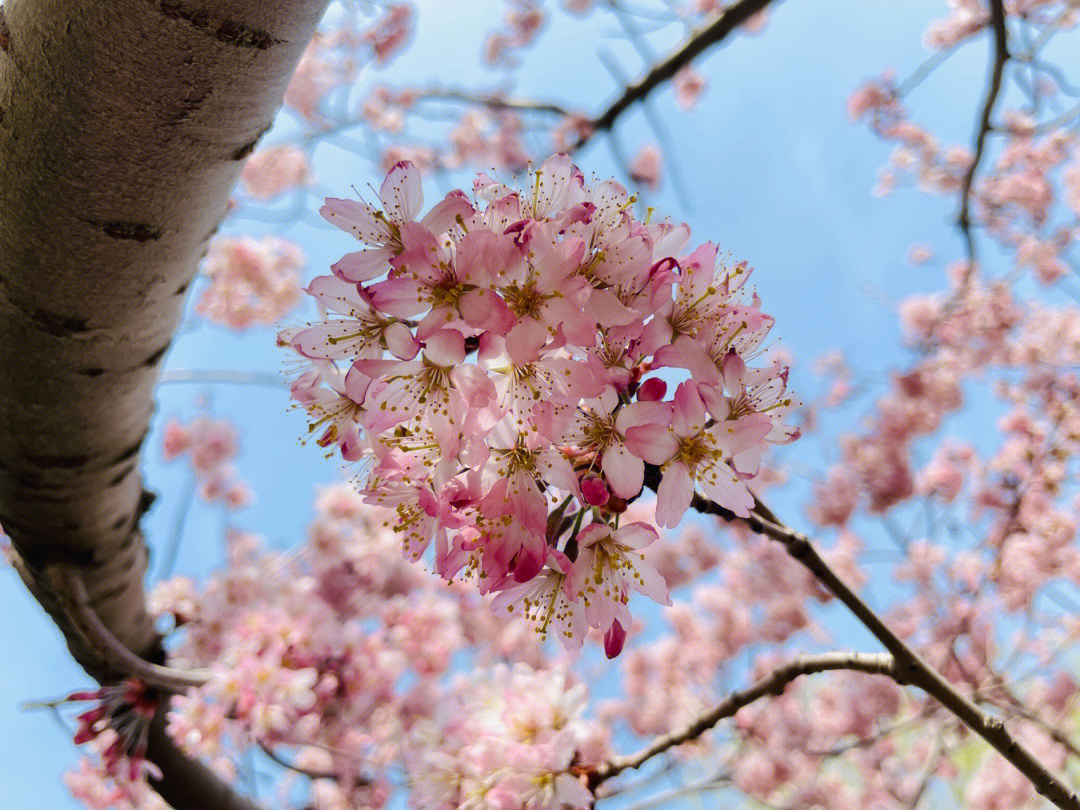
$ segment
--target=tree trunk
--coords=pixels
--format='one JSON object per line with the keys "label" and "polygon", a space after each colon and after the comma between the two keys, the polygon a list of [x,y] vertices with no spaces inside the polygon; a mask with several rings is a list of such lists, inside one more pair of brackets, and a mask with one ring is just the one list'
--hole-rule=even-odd
{"label": "tree trunk", "polygon": [[145,548],[138,521],[147,504],[139,472],[140,450],[153,409],[153,389],[199,260],[220,221],[243,162],[274,117],[289,78],[325,8],[327,0],[9,0],[0,11],[0,523],[11,537],[23,579],[64,630],[73,654],[94,676],[108,678],[95,654],[73,634],[42,576],[47,566],[60,563],[81,569],[96,611],[115,636],[141,656],[157,655],[157,641],[144,601]]}

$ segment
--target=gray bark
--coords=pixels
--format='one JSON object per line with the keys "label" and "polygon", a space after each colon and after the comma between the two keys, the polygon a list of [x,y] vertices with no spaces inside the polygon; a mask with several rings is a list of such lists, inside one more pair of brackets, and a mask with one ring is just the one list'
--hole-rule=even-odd
{"label": "gray bark", "polygon": [[50,564],[74,565],[83,573],[95,610],[117,638],[140,656],[155,657],[158,643],[143,600],[146,552],[138,521],[147,504],[139,470],[140,450],[153,409],[153,390],[197,264],[220,221],[243,161],[274,117],[289,78],[325,8],[327,0],[7,0],[0,13],[0,523],[11,537],[23,579],[64,631],[74,655],[95,677],[108,677],[96,655],[70,630],[42,575]]}

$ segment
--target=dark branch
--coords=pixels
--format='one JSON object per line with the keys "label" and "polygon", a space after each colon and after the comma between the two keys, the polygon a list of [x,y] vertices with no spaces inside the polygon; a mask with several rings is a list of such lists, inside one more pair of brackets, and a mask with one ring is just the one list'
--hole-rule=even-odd
{"label": "dark branch", "polygon": [[619,97],[598,116],[591,121],[592,133],[582,138],[574,148],[579,148],[587,142],[593,133],[610,130],[621,115],[636,103],[642,101],[657,88],[673,78],[678,71],[691,63],[694,59],[713,46],[718,44],[754,15],[766,9],[773,0],[740,0],[729,7],[713,22],[691,35],[674,53],[652,67],[646,75],[636,82],[627,85]]}
{"label": "dark branch", "polygon": [[893,656],[881,653],[877,654],[831,652],[822,654],[802,656],[780,667],[748,688],[731,693],[714,708],[702,714],[683,728],[657,738],[648,746],[635,754],[610,760],[590,775],[590,788],[596,786],[626,770],[638,768],[652,758],[675,746],[695,740],[722,720],[732,716],[742,708],[766,696],[782,694],[788,684],[801,676],[824,671],[851,670],[897,677]]}
{"label": "dark branch", "polygon": [[265,810],[257,804],[241,795],[203,764],[183,753],[166,733],[165,705],[157,712],[151,725],[147,742],[147,758],[161,770],[161,779],[150,778],[150,784],[172,808],[198,808],[202,810]]}
{"label": "dark branch", "polygon": [[970,213],[972,190],[977,171],[985,150],[985,143],[991,128],[991,121],[993,110],[1000,93],[1005,65],[1009,58],[1004,0],[990,0],[991,18],[990,22],[993,35],[993,47],[991,77],[981,112],[976,135],[973,158],[963,179],[961,191],[961,206],[957,219],[957,224],[963,237],[969,265],[966,277],[970,277],[976,258],[974,241],[971,231],[971,217]]}
{"label": "dark branch", "polygon": [[[805,535],[787,527],[763,504],[755,498],[755,508],[748,517],[741,517],[705,499],[696,496],[691,506],[700,512],[716,515],[729,522],[740,522],[755,532],[780,542],[792,557],[809,571],[876,637],[895,660],[895,678],[898,683],[916,686],[925,691],[995,749],[1030,781],[1038,793],[1060,808],[1080,810],[1080,798],[1010,733],[1000,719],[990,716],[959,691],[900,638],[839,576],[820,555]],[[660,481],[660,470],[647,464],[644,484],[655,491]]]}

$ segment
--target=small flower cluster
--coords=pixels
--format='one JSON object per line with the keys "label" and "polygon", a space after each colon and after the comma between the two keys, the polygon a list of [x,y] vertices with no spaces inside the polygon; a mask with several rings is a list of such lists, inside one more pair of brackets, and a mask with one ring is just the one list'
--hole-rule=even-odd
{"label": "small flower cluster", "polygon": [[247,159],[240,177],[240,184],[246,193],[258,200],[269,200],[288,190],[306,185],[311,179],[307,156],[304,151],[295,146],[286,144],[259,149]]}
{"label": "small flower cluster", "polygon": [[227,420],[211,420],[205,417],[199,417],[187,425],[182,425],[174,418],[166,425],[163,441],[163,454],[166,461],[170,461],[184,454],[189,454],[193,470],[200,484],[199,495],[209,501],[221,499],[229,508],[238,508],[248,505],[252,499],[252,494],[246,482],[241,479],[231,461],[237,454],[237,440],[235,430]]}
{"label": "small flower cluster", "polygon": [[267,237],[259,240],[246,236],[242,237],[221,237],[212,242],[202,271],[212,282],[203,293],[197,306],[197,312],[208,320],[237,329],[243,329],[255,324],[272,324],[296,306],[300,299],[300,272],[305,262],[304,255],[297,245],[282,239]]}
{"label": "small flower cluster", "polygon": [[[573,725],[561,741],[577,742],[594,763],[608,756],[606,732],[592,724],[582,736],[578,708],[582,688],[560,701],[562,691],[573,686],[550,655],[543,655],[536,636],[518,622],[492,614],[485,600],[464,582],[446,586],[403,558],[396,534],[382,526],[383,516],[347,484],[324,489],[317,498],[306,544],[291,554],[266,549],[253,534],[229,533],[227,566],[200,586],[182,577],[158,584],[151,596],[151,609],[160,618],[170,617],[181,632],[169,644],[170,665],[180,668],[207,667],[211,677],[205,686],[173,699],[167,732],[188,754],[207,758],[218,770],[226,767],[236,751],[255,745],[287,754],[294,763],[327,777],[313,779],[309,804],[323,808],[384,807],[411,750],[420,759],[419,738],[411,735],[415,723],[444,725],[443,711],[467,698],[453,696],[458,688],[475,693],[466,680],[451,683],[463,660],[487,673],[496,661],[528,664],[529,677],[512,681],[523,688],[516,716],[566,707],[562,720],[547,718],[545,727]],[[554,780],[568,768],[559,751],[537,753],[531,761]],[[493,769],[522,767],[519,761],[489,759]],[[520,725],[503,729],[508,739],[520,740]],[[488,740],[490,756],[511,747]]]}
{"label": "small flower cluster", "polygon": [[[636,220],[631,209],[635,199],[613,180],[590,185],[566,155],[552,157],[531,175],[531,188],[521,193],[480,174],[475,184],[475,204],[460,191],[452,192],[420,219],[423,197],[419,172],[409,163],[395,165],[380,188],[381,209],[360,201],[329,199],[320,213],[367,246],[345,256],[307,288],[325,314],[322,322],[281,333],[281,340],[309,361],[311,368],[292,383],[292,397],[310,413],[320,446],[338,445],[345,460],[363,461],[361,489],[369,502],[389,508],[407,557],[420,560],[434,540],[434,567],[443,577],[476,576],[482,593],[499,592],[496,607],[522,611],[545,634],[553,628],[568,647],[580,646],[587,625],[603,632],[608,655],[618,654],[630,622],[627,600],[632,589],[666,604],[668,588],[642,553],[658,535],[653,524],[620,520],[627,503],[640,494],[648,464],[658,490],[657,523],[672,528],[680,522],[698,489],[721,506],[745,517],[754,503],[745,481],[757,475],[764,444],[791,442],[799,431],[784,422],[794,403],[786,392],[787,369],[779,364],[751,368],[774,321],[745,286],[751,270],[744,264],[718,265],[714,244],[683,254],[690,233],[686,226]],[[667,382],[647,373],[660,368],[682,369],[686,378],[666,401]]]}
{"label": "small flower cluster", "polygon": [[607,750],[607,739],[600,727],[583,719],[588,696],[584,684],[574,683],[564,671],[537,672],[524,663],[511,668],[504,665],[460,677],[448,700],[443,700],[433,716],[416,724],[410,735],[406,763],[412,788],[411,805],[425,808],[500,807],[536,810],[561,810],[592,807],[594,799],[583,781],[584,766],[597,763]]}

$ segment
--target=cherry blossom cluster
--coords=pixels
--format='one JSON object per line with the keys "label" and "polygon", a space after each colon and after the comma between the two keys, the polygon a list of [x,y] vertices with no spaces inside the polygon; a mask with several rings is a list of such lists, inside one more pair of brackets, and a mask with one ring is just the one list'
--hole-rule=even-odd
{"label": "cherry blossom cluster", "polygon": [[[255,745],[278,755],[312,776],[312,804],[329,807],[382,807],[399,784],[396,775],[404,768],[416,807],[456,807],[451,793],[436,801],[453,772],[460,775],[462,791],[496,788],[504,795],[526,783],[536,794],[518,807],[557,808],[555,800],[572,795],[578,806],[587,806],[579,769],[609,756],[606,730],[584,716],[586,693],[519,623],[493,614],[474,589],[460,582],[448,587],[401,557],[398,535],[385,526],[384,515],[347,484],[321,491],[306,545],[296,555],[266,550],[253,534],[230,533],[228,568],[200,586],[181,576],[160,584],[151,595],[151,610],[162,619],[171,618],[179,634],[169,652],[173,667],[209,667],[212,676],[206,686],[174,699],[167,731],[189,753],[208,757],[225,773],[233,751]],[[467,677],[460,670],[461,655],[477,670]]]}
{"label": "cherry blossom cluster", "polygon": [[231,461],[236,455],[238,449],[236,431],[227,420],[212,420],[206,417],[200,417],[185,426],[173,419],[166,425],[162,448],[165,461],[171,461],[182,455],[189,455],[193,470],[199,483],[199,495],[208,501],[221,500],[230,508],[238,508],[251,503],[252,494],[248,486],[239,476]]}
{"label": "cherry blossom cluster", "polygon": [[563,670],[537,671],[523,663],[511,668],[504,665],[459,676],[434,714],[412,727],[405,763],[412,787],[411,804],[431,810],[450,810],[463,807],[501,807],[537,810],[584,810],[593,806],[594,799],[584,780],[586,768],[599,763],[607,753],[607,735],[603,728],[584,719],[588,691]]}
{"label": "cherry blossom cluster", "polygon": [[256,324],[273,324],[296,306],[301,298],[300,273],[305,263],[304,253],[294,243],[274,237],[266,237],[257,240],[249,236],[217,238],[212,242],[202,270],[211,283],[202,293],[197,306],[198,314],[214,322],[236,329],[243,329]]}
{"label": "cherry blossom cluster", "polygon": [[109,773],[98,759],[83,757],[79,762],[77,769],[66,772],[62,778],[73,798],[91,810],[170,810],[169,806],[145,779],[128,779],[123,772]]}
{"label": "cherry blossom cluster", "polygon": [[[391,508],[406,556],[419,561],[433,544],[434,568],[444,577],[475,576],[483,593],[499,592],[495,607],[522,613],[544,634],[553,629],[567,646],[579,646],[588,626],[602,631],[609,655],[619,652],[630,620],[627,604],[630,590],[666,604],[668,590],[643,553],[658,536],[653,524],[621,520],[621,512],[643,489],[647,466],[655,472],[660,526],[675,527],[697,492],[744,517],[754,504],[745,482],[757,475],[764,446],[796,439],[798,430],[785,422],[794,404],[786,390],[787,368],[778,364],[752,367],[774,322],[746,286],[750,268],[720,261],[712,243],[686,252],[687,226],[635,220],[632,197],[615,181],[588,184],[567,156],[550,158],[530,176],[530,188],[518,192],[481,174],[475,183],[475,202],[455,190],[421,217],[423,197],[418,169],[406,162],[393,167],[379,191],[381,208],[361,201],[329,199],[320,213],[366,246],[345,256],[307,288],[326,316],[320,323],[283,332],[280,340],[308,360],[311,368],[292,383],[292,396],[310,415],[320,446],[338,445],[345,460],[361,462],[360,487],[369,502]],[[685,376],[669,400],[659,368]]]}
{"label": "cherry blossom cluster", "polygon": [[308,183],[310,179],[310,171],[306,153],[298,147],[287,144],[283,144],[259,149],[248,158],[240,177],[240,185],[247,194],[259,200],[269,200],[290,189],[300,187]]}

